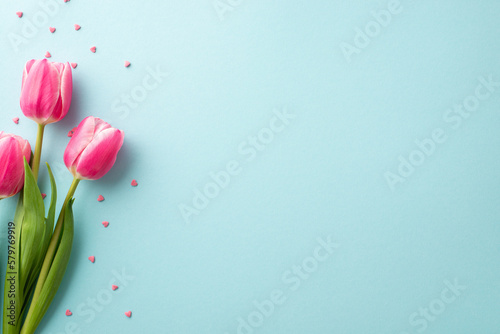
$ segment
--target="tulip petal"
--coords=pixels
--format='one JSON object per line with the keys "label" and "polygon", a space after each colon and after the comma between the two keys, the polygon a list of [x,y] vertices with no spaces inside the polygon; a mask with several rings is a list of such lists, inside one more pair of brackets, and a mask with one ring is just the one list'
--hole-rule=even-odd
{"label": "tulip petal", "polygon": [[95,119],[93,116],[89,116],[81,121],[74,133],[64,153],[64,162],[67,168],[75,175],[75,162],[80,155],[83,151],[89,144],[92,140],[94,136],[95,126]]}
{"label": "tulip petal", "polygon": [[65,117],[70,107],[72,95],[73,86],[72,81],[72,70],[70,64],[67,62],[63,67],[63,71],[60,76],[61,82],[60,94],[62,101],[62,106],[61,113],[59,119],[61,119]]}
{"label": "tulip petal", "polygon": [[32,66],[36,61],[37,60],[33,59],[29,61],[28,61],[25,66],[23,73],[22,82],[22,88],[24,87],[24,83],[27,76]]}
{"label": "tulip petal", "polygon": [[48,119],[47,114],[50,115],[53,111],[54,106],[58,103],[59,97],[60,81],[57,68],[45,59],[34,63],[29,70],[29,75],[26,76],[21,94],[20,105],[25,116],[39,123],[43,123]]}
{"label": "tulip petal", "polygon": [[57,122],[65,117],[69,109],[71,101],[72,93],[72,76],[71,67],[68,62],[67,64],[59,63],[52,63],[57,69],[59,74],[60,80],[60,91],[59,98],[53,112],[50,117],[46,122],[46,124]]}
{"label": "tulip petal", "polygon": [[99,133],[106,129],[112,128],[110,127],[112,126],[108,123],[99,118],[95,117],[97,118],[94,118],[95,122],[95,126],[94,135]]}
{"label": "tulip petal", "polygon": [[19,192],[22,186],[24,178],[24,173],[22,169],[22,153],[17,141],[14,137],[8,135],[0,138],[0,162],[1,160],[0,168],[0,199],[9,197]]}
{"label": "tulip petal", "polygon": [[19,146],[20,146],[22,153],[25,157],[28,163],[30,162],[31,154],[31,147],[28,141],[19,136],[15,135],[11,135],[17,140]]}
{"label": "tulip petal", "polygon": [[90,179],[95,180],[100,178],[106,174],[113,166],[116,160],[117,154],[123,144],[124,136],[123,131],[113,128],[109,128],[97,134],[89,145],[85,149],[76,162],[77,164],[77,177],[84,179]]}

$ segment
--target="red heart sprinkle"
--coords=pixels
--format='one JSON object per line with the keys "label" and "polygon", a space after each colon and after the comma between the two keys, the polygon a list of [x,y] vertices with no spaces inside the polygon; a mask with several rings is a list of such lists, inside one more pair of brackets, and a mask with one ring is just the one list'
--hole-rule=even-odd
{"label": "red heart sprinkle", "polygon": [[23,15],[23,12],[16,12],[16,14],[20,19]]}
{"label": "red heart sprinkle", "polygon": [[71,316],[72,314],[72,313],[68,308],[65,313],[67,317],[68,316]]}
{"label": "red heart sprinkle", "polygon": [[19,117],[15,117],[12,119],[15,124],[19,124]]}
{"label": "red heart sprinkle", "polygon": [[136,179],[132,180],[131,185],[134,187],[138,186],[138,184],[136,180],[134,180]]}
{"label": "red heart sprinkle", "polygon": [[118,289],[118,286],[116,285],[112,285],[112,290],[114,291]]}
{"label": "red heart sprinkle", "polygon": [[102,224],[106,229],[109,225],[109,222],[107,221],[103,221]]}
{"label": "red heart sprinkle", "polygon": [[132,314],[132,312],[131,311],[127,311],[126,313],[125,311],[125,315],[130,318]]}
{"label": "red heart sprinkle", "polygon": [[71,63],[72,68],[75,69],[77,67],[77,63]]}
{"label": "red heart sprinkle", "polygon": [[95,256],[89,256],[88,258],[93,264],[95,261]]}
{"label": "red heart sprinkle", "polygon": [[47,195],[45,193],[41,193],[42,199],[45,199]]}
{"label": "red heart sprinkle", "polygon": [[57,28],[51,27],[49,27],[49,31],[52,33],[54,33],[56,29]]}
{"label": "red heart sprinkle", "polygon": [[100,202],[104,201],[105,200],[103,196],[101,195],[99,195],[97,200]]}
{"label": "red heart sprinkle", "polygon": [[47,51],[45,55],[46,58],[50,58],[51,56],[50,52]]}
{"label": "red heart sprinkle", "polygon": [[90,51],[94,53],[96,52],[96,47],[94,46],[90,48]]}
{"label": "red heart sprinkle", "polygon": [[81,26],[77,24],[75,24],[74,27],[76,31],[80,30],[81,28]]}

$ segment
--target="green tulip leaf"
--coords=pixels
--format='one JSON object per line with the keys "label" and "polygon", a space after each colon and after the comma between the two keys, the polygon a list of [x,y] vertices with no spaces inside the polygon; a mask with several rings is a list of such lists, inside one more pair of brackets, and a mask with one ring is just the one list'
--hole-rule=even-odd
{"label": "green tulip leaf", "polygon": [[70,257],[73,242],[74,230],[74,221],[72,207],[74,200],[72,198],[64,209],[64,217],[62,231],[55,255],[46,279],[43,283],[40,293],[32,302],[24,324],[20,334],[33,334],[49,307],[55,295],[64,276]]}
{"label": "green tulip leaf", "polygon": [[[38,249],[38,257],[31,275],[30,275],[28,284],[26,285],[26,289],[25,294],[28,299],[31,296],[35,289],[35,284],[37,280],[41,270],[46,253],[51,239],[54,226],[55,214],[57,198],[57,190],[55,180],[51,169],[49,164],[47,162],[47,166],[50,180],[51,188],[51,200],[48,212],[48,216],[45,220],[45,223],[43,233],[42,242],[39,242]],[[28,303],[24,303],[22,310],[21,319],[27,310]]]}
{"label": "green tulip leaf", "polygon": [[39,251],[39,244],[43,236],[45,224],[45,210],[43,200],[34,176],[25,159],[25,179],[23,197],[24,213],[24,217],[21,228],[20,276],[21,288],[25,291],[29,288],[25,285],[30,281],[30,276],[34,274],[34,271],[38,263]]}

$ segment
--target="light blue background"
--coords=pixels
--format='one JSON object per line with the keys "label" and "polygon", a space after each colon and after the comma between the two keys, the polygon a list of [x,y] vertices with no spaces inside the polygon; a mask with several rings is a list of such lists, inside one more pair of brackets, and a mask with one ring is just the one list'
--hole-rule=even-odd
{"label": "light blue background", "polygon": [[[89,114],[100,117],[126,132],[125,144],[112,171],[98,182],[83,182],[75,195],[76,239],[65,281],[40,327],[40,333],[237,333],[238,317],[246,318],[257,310],[253,302],[269,299],[273,290],[282,290],[286,298],[260,326],[250,328],[255,333],[419,333],[423,325],[410,324],[410,315],[438,301],[447,282],[457,281],[467,288],[432,321],[426,321],[425,333],[500,333],[500,269],[499,155],[500,93],[499,87],[456,129],[442,119],[447,110],[474,93],[480,76],[500,81],[499,1],[401,0],[401,11],[348,62],[341,49],[342,42],[354,45],[355,28],[363,29],[374,20],[371,11],[387,9],[389,1],[233,1],[234,6],[220,19],[211,1],[131,1],[57,0],[56,11],[27,38],[22,27],[36,18],[45,21],[39,2],[5,0],[0,6],[0,129],[22,135],[34,143],[36,124],[23,117],[18,104],[23,63],[51,51],[53,61],[76,62],[73,100],[69,115],[61,122],[47,127],[42,160],[54,164],[61,203],[72,179],[61,163],[68,131]],[[211,182],[210,173],[222,171],[234,159],[242,171],[187,225],[178,205],[192,205],[195,190]],[[417,147],[414,141],[429,138],[440,127],[448,137],[406,180],[391,190],[383,174],[397,171],[400,155],[407,159]],[[237,148],[270,124],[274,109],[286,109],[296,116],[251,162]],[[282,276],[314,254],[318,241],[329,236],[340,245],[294,292]],[[144,78],[159,67],[169,74],[133,108],[123,112],[122,94],[140,93]],[[0,219],[4,226],[12,217],[15,199],[0,202]],[[131,277],[117,291],[109,293],[115,270]],[[49,193],[46,171],[42,168],[41,189]],[[107,299],[105,305],[98,301],[93,312],[90,303],[99,297]],[[24,38],[16,50],[11,41],[16,36]],[[139,187],[131,188],[130,180],[137,179]],[[10,120],[17,115],[21,120],[18,126]],[[65,309],[73,310],[72,317],[65,317]],[[96,200],[100,193],[107,199],[101,203]],[[100,223],[106,219],[110,224],[106,230]],[[125,59],[133,63],[128,69],[123,66]],[[75,22],[82,26],[80,32],[73,29]],[[95,265],[86,259],[95,254]],[[14,12],[24,11],[22,20]],[[131,320],[123,313],[132,310]]]}

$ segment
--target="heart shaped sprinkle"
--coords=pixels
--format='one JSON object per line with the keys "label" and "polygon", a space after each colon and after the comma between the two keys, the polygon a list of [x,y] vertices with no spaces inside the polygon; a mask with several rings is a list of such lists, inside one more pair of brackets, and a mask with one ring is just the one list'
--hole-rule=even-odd
{"label": "heart shaped sprinkle", "polygon": [[112,290],[114,291],[118,289],[118,286],[116,285],[112,285]]}
{"label": "heart shaped sprinkle", "polygon": [[80,30],[81,28],[81,26],[77,24],[74,24],[74,27],[76,31]]}
{"label": "heart shaped sprinkle", "polygon": [[20,18],[23,16],[23,12],[19,12],[21,11],[17,12],[16,11],[16,15]]}
{"label": "heart shaped sprinkle", "polygon": [[93,264],[95,261],[95,256],[90,256],[88,257],[89,261],[91,261]]}
{"label": "heart shaped sprinkle", "polygon": [[46,58],[50,58],[51,56],[50,52],[47,51],[45,55]]}
{"label": "heart shaped sprinkle", "polygon": [[130,318],[132,314],[132,312],[131,311],[127,311],[126,313],[125,311],[125,315]]}
{"label": "heart shaped sprinkle", "polygon": [[90,51],[94,53],[96,52],[96,47],[94,46],[90,48]]}
{"label": "heart shaped sprinkle", "polygon": [[128,67],[132,64],[128,61],[125,61],[124,64],[125,67]]}
{"label": "heart shaped sprinkle", "polygon": [[71,316],[72,314],[72,313],[68,308],[65,313],[67,317],[68,316]]}
{"label": "heart shaped sprinkle", "polygon": [[109,222],[107,221],[103,221],[102,224],[106,229],[109,225]]}
{"label": "heart shaped sprinkle", "polygon": [[19,117],[15,117],[11,120],[16,124],[19,124]]}
{"label": "heart shaped sprinkle", "polygon": [[132,179],[131,186],[135,187],[139,185],[138,184],[136,180],[134,179],[133,181]]}
{"label": "heart shaped sprinkle", "polygon": [[77,63],[71,63],[71,66],[74,70],[77,66]]}
{"label": "heart shaped sprinkle", "polygon": [[99,195],[97,200],[100,202],[104,201],[105,200],[103,196],[101,195]]}
{"label": "heart shaped sprinkle", "polygon": [[52,33],[54,33],[56,29],[57,28],[51,27],[49,27],[49,31]]}
{"label": "heart shaped sprinkle", "polygon": [[45,193],[41,193],[42,200],[43,199],[45,199],[47,195]]}

